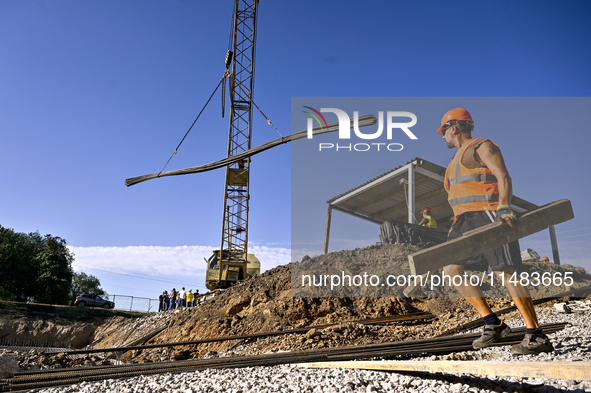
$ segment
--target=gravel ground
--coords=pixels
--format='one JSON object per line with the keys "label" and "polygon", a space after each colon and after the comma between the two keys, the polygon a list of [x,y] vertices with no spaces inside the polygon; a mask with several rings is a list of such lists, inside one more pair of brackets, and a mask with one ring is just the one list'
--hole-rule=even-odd
{"label": "gravel ground", "polygon": [[[291,365],[221,370],[208,370],[189,373],[139,377],[123,380],[109,380],[96,383],[85,383],[64,387],[33,390],[37,392],[50,393],[81,392],[86,393],[144,392],[148,393],[169,392],[191,393],[224,391],[229,393],[264,392],[417,392],[425,393],[432,392],[580,392],[591,391],[591,381],[558,380],[504,377],[416,373],[401,373],[343,369],[307,369]],[[534,361],[591,361],[591,312],[564,314],[555,313],[552,308],[545,308],[538,312],[540,323],[567,322],[571,324],[565,329],[550,336],[556,349],[555,353],[519,357],[519,360]],[[514,359],[508,346],[427,358],[446,360],[481,360],[489,359],[509,361]],[[507,320],[510,326],[520,326],[520,319]]]}

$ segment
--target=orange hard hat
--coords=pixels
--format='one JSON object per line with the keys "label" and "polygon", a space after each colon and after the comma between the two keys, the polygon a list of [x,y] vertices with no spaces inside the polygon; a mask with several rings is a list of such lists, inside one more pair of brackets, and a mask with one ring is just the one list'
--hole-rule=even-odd
{"label": "orange hard hat", "polygon": [[429,207],[425,207],[422,211],[422,212],[426,212],[425,211],[430,213],[431,212],[431,208]]}
{"label": "orange hard hat", "polygon": [[545,256],[540,260],[545,261],[549,261],[549,258],[546,256]]}
{"label": "orange hard hat", "polygon": [[456,108],[452,109],[445,113],[441,121],[441,126],[437,131],[440,135],[444,135],[442,131],[445,124],[449,122],[454,120],[459,121],[468,121],[474,124],[474,121],[468,111],[462,108]]}

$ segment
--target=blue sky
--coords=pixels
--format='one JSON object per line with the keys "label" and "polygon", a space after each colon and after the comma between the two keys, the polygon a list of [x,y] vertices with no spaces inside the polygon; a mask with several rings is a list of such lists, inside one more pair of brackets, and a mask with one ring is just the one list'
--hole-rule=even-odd
{"label": "blue sky", "polygon": [[[20,232],[38,231],[65,238],[76,254],[75,268],[98,276],[108,293],[152,297],[163,290],[181,286],[203,289],[203,257],[220,244],[224,170],[159,179],[126,188],[124,178],[160,171],[222,76],[230,29],[232,1],[83,1],[5,0],[0,3],[0,157],[3,191],[0,195],[0,224]],[[365,3],[336,1],[262,2],[259,7],[254,100],[284,135],[290,134],[291,97],[587,97],[591,95],[591,3],[584,1],[557,2],[541,1],[452,2],[370,1]],[[521,190],[518,194],[539,203],[569,197],[575,206],[576,219],[557,227],[562,256],[567,242],[585,259],[591,234],[587,202],[590,188],[585,178],[590,138],[587,128],[573,128],[561,112],[549,113],[544,131],[528,130],[514,140],[508,133],[500,138],[510,169],[530,167],[535,176],[511,174]],[[251,167],[250,244],[265,268],[289,261],[291,196],[290,147],[285,145],[255,156]],[[213,162],[226,156],[228,117],[221,119],[219,92],[167,168],[176,169]],[[253,128],[253,146],[278,138],[276,132],[256,113]],[[409,146],[407,152],[446,166],[441,147]],[[395,167],[409,160],[402,156],[383,167]],[[361,175],[351,179],[351,188],[369,179]],[[503,129],[503,114],[498,114],[496,127]],[[325,212],[317,219],[323,232]]]}

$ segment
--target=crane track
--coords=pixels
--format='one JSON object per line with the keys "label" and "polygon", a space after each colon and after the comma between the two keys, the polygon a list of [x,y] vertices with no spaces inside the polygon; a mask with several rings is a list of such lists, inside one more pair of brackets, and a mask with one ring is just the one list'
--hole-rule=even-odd
{"label": "crane track", "polygon": [[[367,359],[379,357],[386,358],[401,356],[405,357],[422,354],[442,354],[468,350],[472,350],[472,341],[481,334],[476,333],[447,337],[386,343],[305,351],[249,356],[214,358],[171,362],[119,365],[115,366],[106,366],[78,369],[64,369],[17,373],[12,379],[0,380],[0,391],[16,391],[74,384],[82,382],[95,382],[103,380],[129,378],[142,375],[189,372],[211,368],[236,368],[327,361],[341,361]],[[497,346],[511,345],[522,341],[526,328],[515,328],[513,333],[492,345]],[[551,333],[562,329],[568,324],[564,323],[542,325],[545,332]]]}

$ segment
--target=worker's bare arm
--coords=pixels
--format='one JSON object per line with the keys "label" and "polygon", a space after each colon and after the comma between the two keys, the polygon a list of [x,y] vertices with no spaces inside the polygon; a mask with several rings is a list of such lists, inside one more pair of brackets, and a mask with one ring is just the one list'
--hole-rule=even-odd
{"label": "worker's bare arm", "polygon": [[493,143],[489,141],[486,141],[479,146],[476,150],[476,159],[482,164],[492,171],[493,175],[497,178],[499,190],[499,205],[511,205],[512,189],[512,182],[505,164],[504,159],[499,148]]}

